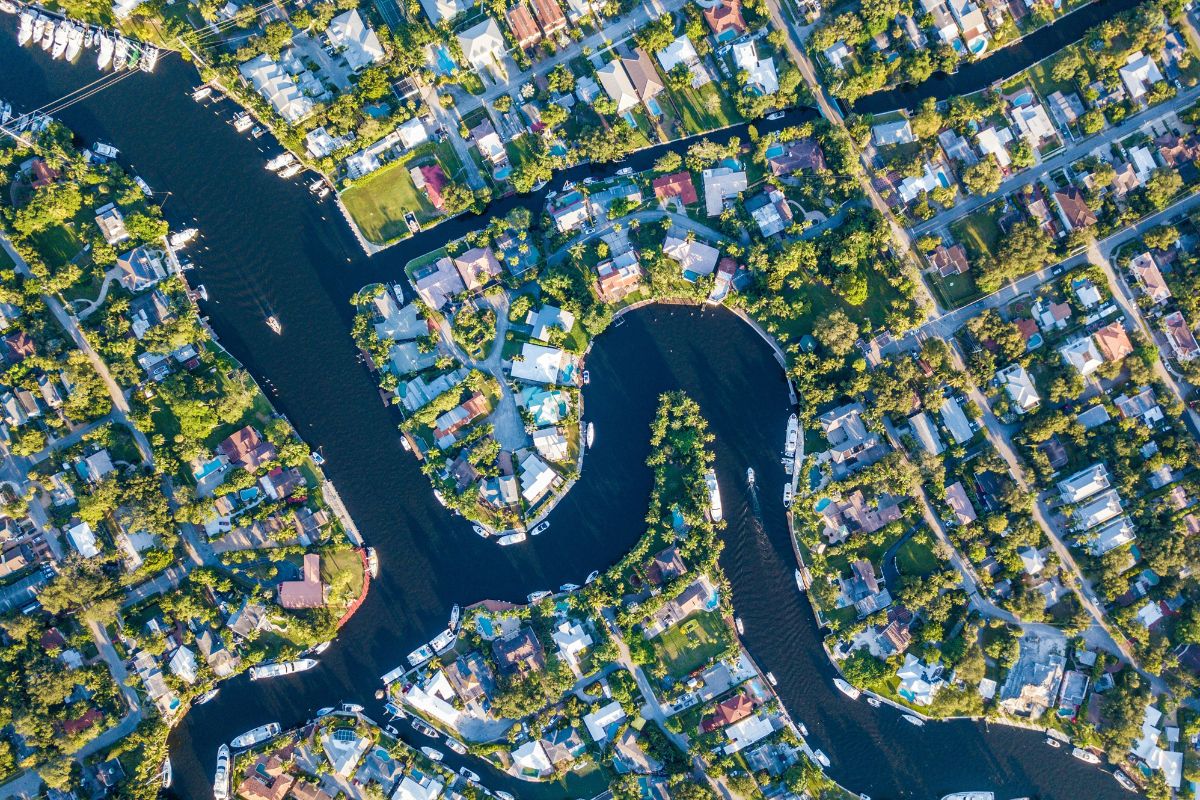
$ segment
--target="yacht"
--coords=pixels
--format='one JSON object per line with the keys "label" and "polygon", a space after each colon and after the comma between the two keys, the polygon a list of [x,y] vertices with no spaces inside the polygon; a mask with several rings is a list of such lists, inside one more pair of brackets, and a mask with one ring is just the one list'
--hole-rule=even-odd
{"label": "yacht", "polygon": [[216,697],[219,691],[219,688],[212,688],[195,700],[195,705],[202,705],[210,701]]}
{"label": "yacht", "polygon": [[824,767],[828,768],[830,765],[830,759],[819,749],[813,751],[812,755],[815,760]]}
{"label": "yacht", "polygon": [[493,793],[498,800],[516,800],[511,794],[501,790],[497,790],[493,792]]}
{"label": "yacht", "polygon": [[95,142],[92,147],[93,152],[97,155],[105,159],[112,160],[118,157],[119,151],[114,145],[101,142]]}
{"label": "yacht", "polygon": [[798,417],[794,413],[789,416],[786,435],[784,452],[786,456],[792,457],[796,454],[798,446],[799,432]]}
{"label": "yacht", "polygon": [[19,45],[23,46],[29,42],[33,35],[33,29],[36,12],[27,9],[21,12],[19,20],[19,27],[17,37]]}
{"label": "yacht", "polygon": [[434,748],[426,746],[422,746],[420,749],[422,753],[434,762],[441,762],[445,755],[440,751]]}
{"label": "yacht", "polygon": [[242,111],[234,116],[232,123],[235,130],[240,133],[244,133],[250,129],[254,123],[253,119],[247,111]]}
{"label": "yacht", "polygon": [[295,156],[290,152],[284,152],[272,158],[265,164],[265,168],[270,171],[278,171],[293,163]]}
{"label": "yacht", "polygon": [[335,712],[335,707],[323,707],[318,709],[316,713],[316,718],[321,718],[329,715]]}
{"label": "yacht", "polygon": [[230,749],[228,745],[222,744],[218,751],[217,765],[213,785],[214,800],[228,800],[230,787]]}
{"label": "yacht", "polygon": [[413,717],[410,722],[411,726],[415,730],[424,735],[431,738],[440,738],[439,732],[427,723],[417,717]]}
{"label": "yacht", "polygon": [[539,535],[547,530],[550,526],[550,521],[543,521],[536,526],[530,531],[530,535],[535,536]]}
{"label": "yacht", "polygon": [[586,444],[589,450],[593,447],[595,427],[593,423],[589,422],[586,427]]}
{"label": "yacht", "polygon": [[170,234],[168,241],[171,247],[175,249],[181,249],[187,246],[199,233],[198,228],[190,227]]}
{"label": "yacht", "polygon": [[590,385],[590,372],[586,369],[581,372],[581,377],[583,385]]}
{"label": "yacht", "polygon": [[68,21],[64,20],[58,24],[55,30],[51,55],[53,59],[60,59],[65,55],[71,30],[71,26]]}
{"label": "yacht", "polygon": [[281,170],[278,174],[280,178],[288,179],[300,173],[305,167],[299,163],[293,163]]}
{"label": "yacht", "polygon": [[97,68],[102,71],[107,69],[111,65],[114,52],[114,47],[112,39],[106,33],[102,32],[97,35],[98,52],[97,59]]}
{"label": "yacht", "polygon": [[452,608],[448,623],[448,628],[451,630],[457,630],[461,614],[461,610],[459,605],[455,604]]}
{"label": "yacht", "polygon": [[793,492],[791,483],[786,483],[783,492],[783,503],[785,508],[790,508],[793,497]]}
{"label": "yacht", "polygon": [[738,634],[740,635],[744,634],[744,625],[741,617],[735,617],[735,626]]}
{"label": "yacht", "polygon": [[585,585],[591,584],[593,582],[599,577],[599,570],[594,570],[589,574],[585,580]]}
{"label": "yacht", "polygon": [[466,745],[447,735],[446,740],[447,746],[454,752],[460,755],[464,755],[467,753],[467,749]]}
{"label": "yacht", "polygon": [[460,767],[458,770],[458,774],[469,782],[478,784],[481,780],[479,775],[465,767]]}
{"label": "yacht", "polygon": [[506,546],[520,543],[526,541],[526,534],[522,531],[517,531],[499,537],[497,541],[502,546]]}
{"label": "yacht", "polygon": [[1051,747],[1056,749],[1061,747],[1061,743],[1056,739],[1048,736],[1045,741],[1047,745]]}
{"label": "yacht", "polygon": [[777,686],[777,681],[775,677],[772,672],[767,672],[766,676],[769,682],[773,686]]}
{"label": "yacht", "polygon": [[50,51],[53,46],[56,26],[56,22],[51,18],[47,18],[43,31],[43,35],[40,41],[43,50]]}
{"label": "yacht", "polygon": [[453,647],[458,638],[456,633],[453,630],[445,629],[432,639],[429,644],[433,648],[434,652],[439,654]]}
{"label": "yacht", "polygon": [[324,641],[304,651],[304,655],[319,655],[325,652],[332,645],[332,641]]}
{"label": "yacht", "polygon": [[969,791],[965,792],[952,793],[945,796],[940,800],[995,800],[994,793],[987,791]]}
{"label": "yacht", "polygon": [[77,24],[73,24],[68,31],[67,47],[65,54],[65,60],[73,63],[80,55],[82,51],[85,36],[85,32],[83,27]]}
{"label": "yacht", "polygon": [[373,578],[377,578],[379,573],[379,562],[376,550],[372,546],[365,549],[369,575]]}
{"label": "yacht", "polygon": [[416,667],[431,659],[434,655],[432,647],[427,643],[410,653],[407,657],[408,662],[412,667]]}
{"label": "yacht", "polygon": [[723,518],[723,512],[719,487],[714,470],[710,469],[705,474],[705,481],[709,491],[710,499],[710,516],[714,522],[720,522]]}
{"label": "yacht", "polygon": [[283,676],[312,669],[318,663],[315,659],[304,658],[301,659],[251,667],[250,671],[251,681]]}
{"label": "yacht", "polygon": [[878,708],[882,707],[882,702],[878,698],[874,697],[868,697],[866,701],[871,707]]}
{"label": "yacht", "polygon": [[489,532],[485,528],[478,524],[473,524],[472,529],[476,534],[485,539],[489,537]]}
{"label": "yacht", "polygon": [[171,787],[173,780],[173,770],[171,761],[169,755],[164,761],[161,768],[162,786],[165,790]]}
{"label": "yacht", "polygon": [[344,703],[340,706],[342,711],[351,714],[359,714],[363,712],[364,708],[362,705],[353,703]]}
{"label": "yacht", "polygon": [[752,467],[747,469],[746,477],[748,488],[753,488],[755,485],[755,473]]}
{"label": "yacht", "polygon": [[1074,747],[1072,751],[1072,756],[1086,763],[1093,764],[1100,764],[1100,758],[1090,751],[1079,747]]}
{"label": "yacht", "polygon": [[572,583],[565,583],[559,587],[559,592],[567,593],[575,591],[581,587],[579,585]]}
{"label": "yacht", "polygon": [[1137,786],[1128,775],[1122,770],[1119,769],[1114,771],[1114,777],[1121,786],[1127,790],[1133,792],[1137,792],[1138,790]]}
{"label": "yacht", "polygon": [[794,575],[797,587],[802,592],[806,591],[806,588],[804,580],[803,574],[799,568],[794,571]]}
{"label": "yacht", "polygon": [[271,330],[278,335],[281,335],[282,331],[282,327],[280,322],[276,316],[272,315],[267,317],[266,324]]}
{"label": "yacht", "polygon": [[194,101],[200,102],[210,97],[213,91],[210,85],[205,84],[194,89],[191,96]]}
{"label": "yacht", "polygon": [[923,727],[926,723],[921,718],[911,714],[906,714],[901,717],[906,721],[917,727]]}
{"label": "yacht", "polygon": [[272,722],[242,734],[234,738],[230,743],[234,748],[248,748],[265,741],[279,734],[281,730],[280,724],[276,722]]}
{"label": "yacht", "polygon": [[551,592],[544,590],[541,590],[530,593],[527,597],[528,602],[531,604],[537,603],[551,596]]}
{"label": "yacht", "polygon": [[832,679],[837,689],[850,698],[857,700],[861,694],[860,690],[856,688],[843,679],[839,677]]}

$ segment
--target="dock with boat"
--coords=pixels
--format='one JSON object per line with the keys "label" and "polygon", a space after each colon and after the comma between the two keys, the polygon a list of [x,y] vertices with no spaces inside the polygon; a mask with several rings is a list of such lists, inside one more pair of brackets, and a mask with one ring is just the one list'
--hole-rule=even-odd
{"label": "dock with boat", "polygon": [[39,7],[18,6],[18,22],[17,41],[22,46],[40,46],[55,60],[63,59],[71,63],[79,61],[84,52],[94,50],[96,54],[96,67],[100,72],[131,70],[153,73],[161,54],[158,47],[126,37],[122,33],[75,20]]}

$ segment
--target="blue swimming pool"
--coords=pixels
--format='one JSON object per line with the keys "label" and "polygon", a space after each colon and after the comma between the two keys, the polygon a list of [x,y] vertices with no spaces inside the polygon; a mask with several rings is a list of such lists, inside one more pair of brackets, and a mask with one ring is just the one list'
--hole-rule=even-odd
{"label": "blue swimming pool", "polygon": [[438,71],[446,75],[450,75],[457,69],[457,65],[451,56],[448,50],[445,46],[439,45],[435,51],[435,58]]}
{"label": "blue swimming pool", "polygon": [[1026,91],[1016,97],[1012,101],[1013,105],[1017,107],[1022,107],[1031,104],[1033,100],[1033,96],[1031,92]]}
{"label": "blue swimming pool", "polygon": [[814,505],[814,510],[819,513],[821,512],[830,505],[831,501],[829,498],[822,498]]}
{"label": "blue swimming pool", "polygon": [[783,155],[785,149],[782,145],[774,144],[767,148],[765,152],[765,158],[774,158]]}
{"label": "blue swimming pool", "polygon": [[662,115],[662,111],[661,108],[653,98],[646,100],[646,104],[647,108],[652,115],[657,117]]}

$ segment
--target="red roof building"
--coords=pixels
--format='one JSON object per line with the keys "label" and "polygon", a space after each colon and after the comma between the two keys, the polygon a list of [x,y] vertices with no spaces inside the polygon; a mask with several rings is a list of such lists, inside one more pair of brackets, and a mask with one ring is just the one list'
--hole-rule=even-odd
{"label": "red roof building", "polygon": [[534,20],[529,8],[522,3],[510,9],[506,13],[508,23],[518,47],[523,50],[535,45],[541,38],[541,32]]}
{"label": "red roof building", "polygon": [[253,471],[266,462],[276,457],[277,451],[271,443],[262,440],[257,430],[250,426],[245,426],[218,445],[218,450],[231,464],[242,467],[248,471]]}
{"label": "red roof building", "polygon": [[534,12],[543,31],[548,37],[567,28],[567,20],[557,0],[532,0]]}
{"label": "red roof building", "polygon": [[929,256],[930,263],[939,273],[943,277],[964,273],[970,269],[965,248],[959,242],[949,247],[940,244]]}
{"label": "red roof building", "polygon": [[684,205],[690,205],[698,203],[698,195],[694,186],[690,172],[686,171],[682,171],[658,177],[651,184],[658,202],[666,202],[673,198],[679,198]]}
{"label": "red roof building", "polygon": [[36,190],[48,187],[59,179],[60,175],[59,171],[52,168],[41,158],[34,158],[32,161],[31,173],[32,171],[32,186]]}
{"label": "red roof building", "polygon": [[320,578],[320,555],[310,552],[303,557],[303,579],[299,581],[285,581],[279,584],[279,603],[283,608],[292,610],[322,607],[325,601],[324,594],[325,587]]}
{"label": "red roof building", "polygon": [[424,179],[424,189],[431,204],[438,210],[444,210],[444,199],[442,191],[448,182],[448,179],[440,165],[435,164],[418,167],[420,172]]}
{"label": "red roof building", "polygon": [[754,698],[744,693],[739,693],[717,705],[712,714],[705,717],[701,723],[701,730],[705,733],[720,729],[744,719],[752,714],[758,705]]}
{"label": "red roof building", "polygon": [[741,0],[722,0],[718,4],[703,10],[704,16],[715,36],[720,37],[727,31],[732,30],[738,35],[743,33],[748,29],[741,13]]}

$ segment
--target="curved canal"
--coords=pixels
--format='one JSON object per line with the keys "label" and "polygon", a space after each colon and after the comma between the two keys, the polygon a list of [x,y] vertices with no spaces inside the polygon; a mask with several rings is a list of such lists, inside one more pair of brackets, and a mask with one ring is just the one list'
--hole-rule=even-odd
{"label": "curved canal", "polygon": [[[382,573],[367,601],[313,671],[253,686],[245,676],[226,683],[215,700],[190,712],[171,737],[176,794],[184,798],[208,797],[217,744],[270,719],[295,725],[319,707],[353,699],[373,709],[380,676],[443,625],[449,606],[489,598],[519,600],[530,591],[574,581],[616,560],[641,535],[651,476],[644,464],[649,424],[659,392],[681,387],[697,398],[717,437],[717,462],[729,526],[723,564],[729,574],[747,645],[763,669],[774,672],[785,704],[832,760],[831,775],[852,788],[880,798],[936,798],[949,791],[990,788],[1005,798],[1024,795],[1058,799],[1124,796],[1110,776],[1044,746],[1036,733],[958,722],[911,728],[891,709],[876,710],[837,694],[810,607],[792,581],[794,562],[779,494],[785,479],[778,460],[788,408],[786,384],[770,349],[751,328],[726,311],[661,306],[637,311],[598,340],[589,359],[588,416],[597,426],[597,443],[576,486],[552,513],[552,530],[521,547],[499,548],[480,539],[436,503],[413,458],[401,450],[393,416],[385,409],[350,340],[350,295],[366,282],[399,279],[406,260],[479,224],[477,219],[452,222],[368,260],[332,206],[263,170],[263,144],[238,136],[227,123],[232,107],[200,107],[187,98],[196,73],[172,55],[153,76],[139,75],[58,115],[89,141],[111,141],[153,188],[171,191],[164,210],[176,225],[193,222],[205,233],[190,255],[199,266],[191,279],[207,286],[212,301],[204,307],[222,341],[272,392],[274,402],[328,459],[327,469],[363,534],[380,550]],[[0,95],[24,112],[94,79],[90,68],[48,62],[43,53],[18,49],[7,21],[0,25]],[[562,796],[562,789],[506,780],[491,772],[484,781],[530,799]],[[748,497],[741,477],[749,465],[758,473],[761,497]],[[268,312],[280,316],[284,335],[270,335],[262,321]],[[583,796],[601,787],[586,783],[569,787],[569,796]],[[656,155],[644,152],[628,162],[640,168]]]}

